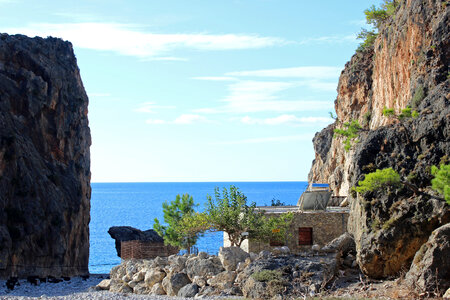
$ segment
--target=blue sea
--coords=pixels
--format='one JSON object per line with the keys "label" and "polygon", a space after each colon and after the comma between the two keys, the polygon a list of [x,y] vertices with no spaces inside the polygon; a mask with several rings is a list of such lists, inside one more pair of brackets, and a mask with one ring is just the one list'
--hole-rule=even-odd
{"label": "blue sea", "polygon": [[[178,182],[176,183],[92,183],[90,234],[90,252],[89,269],[91,273],[108,273],[112,267],[120,263],[120,259],[116,254],[114,241],[107,232],[111,226],[131,226],[143,230],[152,229],[155,217],[163,222],[162,202],[174,200],[177,194],[187,193],[193,196],[194,202],[199,204],[198,208],[199,212],[204,209],[207,195],[214,195],[214,188],[219,187],[220,189],[234,185],[240,189],[247,197],[249,203],[254,202],[258,205],[270,205],[272,199],[279,200],[287,205],[294,205],[307,186],[307,182]],[[213,254],[217,254],[222,242],[223,235],[220,231],[213,233],[206,233],[197,243],[198,250]]]}

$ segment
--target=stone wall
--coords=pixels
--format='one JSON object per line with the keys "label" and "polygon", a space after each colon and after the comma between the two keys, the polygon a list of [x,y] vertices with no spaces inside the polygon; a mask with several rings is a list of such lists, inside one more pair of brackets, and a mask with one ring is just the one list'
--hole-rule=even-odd
{"label": "stone wall", "polygon": [[178,253],[179,249],[177,247],[169,246],[164,245],[164,243],[151,242],[147,241],[131,240],[133,241],[121,241],[121,253],[120,257],[123,259],[148,259],[158,257],[156,256],[164,257]]}
{"label": "stone wall", "polygon": [[[305,246],[299,245],[299,228],[304,227],[308,227],[312,228],[312,244],[316,244],[323,246],[347,231],[347,224],[349,215],[348,211],[343,210],[338,212],[322,211],[294,212],[294,217],[287,236],[285,245],[294,253],[311,248],[311,246]],[[270,250],[277,246],[270,246],[269,241],[263,242],[245,240],[240,247],[247,252],[252,252],[257,253],[263,250]],[[224,247],[230,246],[227,234],[224,232]],[[266,215],[275,217],[280,214],[274,213]]]}

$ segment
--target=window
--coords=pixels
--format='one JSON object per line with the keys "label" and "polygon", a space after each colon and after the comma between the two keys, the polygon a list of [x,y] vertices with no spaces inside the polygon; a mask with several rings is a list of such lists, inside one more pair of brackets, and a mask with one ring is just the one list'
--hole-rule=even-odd
{"label": "window", "polygon": [[310,227],[300,227],[299,230],[299,245],[311,245],[313,244],[312,233],[312,228]]}

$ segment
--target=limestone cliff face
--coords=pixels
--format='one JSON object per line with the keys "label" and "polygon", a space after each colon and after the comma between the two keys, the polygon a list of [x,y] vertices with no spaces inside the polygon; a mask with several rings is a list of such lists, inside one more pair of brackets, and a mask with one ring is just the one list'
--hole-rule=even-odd
{"label": "limestone cliff face", "polygon": [[393,124],[393,120],[383,116],[382,111],[384,107],[393,108],[398,112],[409,104],[414,107],[418,104],[412,99],[420,99],[429,94],[441,83],[447,82],[449,54],[449,5],[435,0],[423,0],[415,1],[402,1],[393,18],[384,23],[377,40],[374,49],[355,54],[347,64],[340,77],[338,87],[338,95],[334,105],[339,122],[323,130],[314,140],[316,155],[309,177],[309,181],[324,182],[329,182],[336,195],[347,195],[351,182],[353,154],[356,147],[347,153],[342,146],[342,138],[333,139],[328,148],[324,149],[319,137],[328,136],[330,141],[335,126],[356,119],[368,129],[373,130],[383,126]]}
{"label": "limestone cliff face", "polygon": [[87,115],[88,99],[83,86],[71,44],[55,38],[29,38],[25,36],[1,34],[0,39],[0,278],[12,276],[68,276],[88,274],[90,202],[90,159],[89,148],[91,141]]}
{"label": "limestone cliff face", "polygon": [[[310,181],[329,182],[336,195],[348,195],[350,189],[367,174],[377,169],[392,167],[405,178],[409,178],[422,188],[427,189],[432,178],[429,166],[450,162],[450,102],[449,49],[450,33],[449,28],[450,6],[442,1],[428,0],[405,0],[401,2],[394,16],[383,24],[373,49],[355,54],[347,64],[340,77],[335,105],[338,121],[316,134],[314,141],[316,155],[309,177]],[[383,277],[395,275],[403,268],[408,267],[416,252],[434,229],[450,221],[450,213],[447,205],[442,202],[413,194],[406,189],[398,191],[384,192],[363,196],[349,195],[351,210],[348,230],[354,235],[357,247],[359,264],[364,272],[373,277]],[[360,133],[359,142],[346,152],[340,137],[332,138],[334,128],[340,128],[343,122],[348,122],[356,118],[365,130]],[[397,114],[408,105],[419,112],[419,117],[401,121],[383,116],[383,107],[394,108]]]}

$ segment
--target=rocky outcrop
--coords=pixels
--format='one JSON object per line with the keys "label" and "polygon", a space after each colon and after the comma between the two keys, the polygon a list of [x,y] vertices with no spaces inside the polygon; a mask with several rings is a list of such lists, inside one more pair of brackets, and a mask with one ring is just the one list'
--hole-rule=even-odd
{"label": "rocky outcrop", "polygon": [[88,274],[90,202],[90,159],[89,148],[91,141],[87,115],[88,99],[83,86],[71,44],[55,38],[30,38],[20,35],[0,34],[0,277],[52,276],[56,277]]}
{"label": "rocky outcrop", "polygon": [[[167,259],[168,264],[160,265],[162,259],[158,257],[152,260],[125,260],[111,270],[110,291],[129,293],[159,295],[177,295],[181,297],[227,296],[227,295],[257,298],[265,298],[280,295],[285,298],[294,298],[314,291],[313,294],[325,289],[336,274],[337,266],[334,253],[318,253],[306,252],[300,255],[275,254],[264,250],[259,256],[253,253],[243,261],[239,262],[236,270],[225,270],[225,265],[221,265],[219,258],[215,256],[209,256],[203,253],[179,256],[175,255],[171,256]],[[192,266],[210,266],[207,268],[197,268]],[[104,289],[108,283],[98,287]],[[216,266],[219,261],[220,267]]]}
{"label": "rocky outcrop", "polygon": [[153,229],[151,229],[144,231],[128,226],[114,226],[109,228],[108,232],[111,237],[115,240],[115,244],[117,256],[121,257],[121,241],[130,241],[135,240],[152,242],[159,243],[164,243],[163,238],[156,233]]}
{"label": "rocky outcrop", "polygon": [[[335,102],[337,121],[314,136],[316,155],[309,177],[309,181],[328,182],[336,195],[348,195],[351,208],[348,229],[355,239],[358,263],[366,275],[378,278],[397,275],[402,269],[409,268],[415,254],[427,240],[432,231],[450,221],[449,205],[418,193],[416,194],[405,188],[398,190],[387,190],[358,196],[350,191],[365,175],[378,169],[393,167],[403,178],[407,178],[422,189],[432,193],[429,188],[432,177],[429,166],[450,163],[450,88],[448,72],[450,54],[449,49],[450,32],[449,28],[450,6],[434,0],[407,1],[401,1],[393,17],[383,23],[373,48],[355,54],[342,72],[338,87],[338,96]],[[358,141],[348,152],[344,150],[343,137],[332,138],[334,128],[341,128],[343,123],[358,120],[364,129],[359,135]],[[419,113],[419,117],[400,120],[383,116],[383,107],[393,108],[397,114],[408,105]]]}
{"label": "rocky outcrop", "polygon": [[443,294],[450,286],[450,223],[435,229],[429,239],[420,249],[416,254],[410,269],[406,275],[405,280],[410,286],[422,292],[434,292],[438,291]]}

